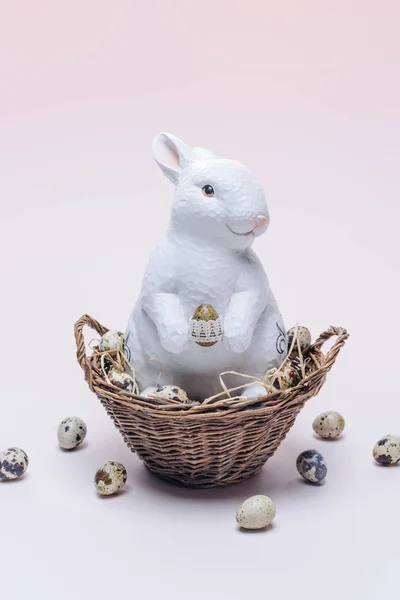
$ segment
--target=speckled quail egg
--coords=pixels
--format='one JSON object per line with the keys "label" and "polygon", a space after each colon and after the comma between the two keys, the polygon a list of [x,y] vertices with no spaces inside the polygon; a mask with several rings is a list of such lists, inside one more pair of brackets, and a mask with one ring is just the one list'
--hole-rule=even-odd
{"label": "speckled quail egg", "polygon": [[127,472],[125,468],[121,463],[113,461],[107,461],[104,465],[97,470],[95,476],[95,486],[98,492],[102,495],[106,495],[106,496],[115,494],[123,488],[127,479]]}
{"label": "speckled quail egg", "polygon": [[103,371],[106,375],[108,375],[114,367],[113,363],[110,359],[105,356],[101,364]]}
{"label": "speckled quail egg", "polygon": [[[292,345],[293,344],[293,348],[291,354],[292,355],[298,355],[298,347],[299,343],[302,354],[304,354],[311,344],[311,334],[307,327],[301,326],[296,327],[291,328],[287,333],[287,346],[289,351]],[[294,338],[296,334],[296,328],[297,330],[297,339],[293,342]]]}
{"label": "speckled quail egg", "polygon": [[275,506],[272,500],[268,497],[264,495],[255,495],[245,500],[238,509],[236,515],[236,521],[241,528],[248,529],[261,529],[266,527],[271,524],[275,516],[276,512]]}
{"label": "speckled quail egg", "polygon": [[343,432],[345,425],[345,421],[343,417],[338,413],[334,411],[326,411],[317,416],[313,422],[312,426],[315,432],[321,437],[327,439],[337,438]]}
{"label": "speckled quail egg", "polygon": [[57,434],[59,443],[62,449],[70,450],[75,448],[83,442],[87,433],[87,428],[85,422],[78,417],[68,417],[61,422],[58,428]]}
{"label": "speckled quail egg", "polygon": [[400,437],[392,435],[386,435],[378,441],[373,450],[373,456],[375,460],[379,463],[383,465],[394,465],[400,461]]}
{"label": "speckled quail egg", "polygon": [[210,347],[216,344],[222,337],[223,333],[222,326],[222,322],[217,312],[212,305],[206,303],[198,306],[193,315],[190,322],[190,337],[199,345],[205,347]]}
{"label": "speckled quail egg", "polygon": [[312,483],[321,483],[325,478],[327,474],[327,467],[326,462],[322,455],[316,450],[311,449],[303,452],[298,456],[296,463],[297,469],[300,475],[306,480]]}
{"label": "speckled quail egg", "polygon": [[104,352],[109,351],[119,350],[123,353],[124,347],[124,338],[123,334],[122,334],[117,331],[108,331],[102,336],[100,341],[99,346],[100,351]]}
{"label": "speckled quail egg", "polygon": [[133,392],[134,384],[133,378],[128,373],[118,370],[114,368],[109,372],[108,376],[110,383],[122,390],[132,393]]}
{"label": "speckled quail egg", "polygon": [[172,385],[166,385],[158,386],[157,389],[153,394],[153,396],[158,397],[179,401],[183,403],[189,403],[189,399],[187,394],[184,390],[177,386],[170,384]]}
{"label": "speckled quail egg", "polygon": [[266,382],[271,384],[277,389],[283,390],[291,388],[296,386],[300,382],[302,377],[301,372],[297,367],[290,363],[286,363],[283,367],[279,369],[275,368],[269,369],[265,375]]}
{"label": "speckled quail egg", "polygon": [[12,447],[0,452],[0,481],[11,480],[19,478],[24,474],[28,466],[28,456],[23,450],[15,447]]}

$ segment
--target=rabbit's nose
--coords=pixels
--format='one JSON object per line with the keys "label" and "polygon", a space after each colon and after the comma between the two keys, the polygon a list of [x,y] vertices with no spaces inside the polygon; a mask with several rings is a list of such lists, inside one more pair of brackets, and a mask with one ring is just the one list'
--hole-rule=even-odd
{"label": "rabbit's nose", "polygon": [[254,220],[254,224],[256,228],[265,226],[268,222],[268,220],[266,216],[264,215],[258,215]]}

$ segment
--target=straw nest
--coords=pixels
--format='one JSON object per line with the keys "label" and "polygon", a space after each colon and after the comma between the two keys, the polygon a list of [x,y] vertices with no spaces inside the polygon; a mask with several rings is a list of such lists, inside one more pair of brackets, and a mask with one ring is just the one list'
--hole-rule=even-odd
{"label": "straw nest", "polygon": [[[163,478],[184,486],[201,488],[226,485],[239,482],[256,474],[274,453],[287,434],[306,401],[319,392],[340,351],[348,337],[347,331],[339,327],[331,327],[320,335],[302,356],[287,360],[286,364],[300,373],[296,385],[287,389],[279,389],[280,374],[265,378],[266,395],[257,399],[245,400],[226,392],[204,403],[186,404],[161,398],[145,398],[117,387],[108,380],[104,370],[104,357],[122,367],[125,359],[119,350],[107,354],[100,352],[98,346],[93,347],[91,354],[87,355],[83,332],[84,326],[89,326],[101,336],[107,332],[106,328],[86,314],[75,325],[75,335],[77,347],[77,358],[90,388],[98,397],[128,446],[145,464],[153,472]],[[324,356],[321,350],[323,344],[332,337],[337,338]]]}

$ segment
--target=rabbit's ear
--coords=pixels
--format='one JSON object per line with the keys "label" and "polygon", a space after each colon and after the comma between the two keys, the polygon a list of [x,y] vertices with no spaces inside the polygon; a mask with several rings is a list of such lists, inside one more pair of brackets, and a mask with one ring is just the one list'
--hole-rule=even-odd
{"label": "rabbit's ear", "polygon": [[161,133],[154,138],[152,147],[154,158],[164,173],[172,182],[176,184],[183,169],[191,162],[195,160],[195,156],[191,148],[185,144],[182,140],[171,134],[167,133]]}

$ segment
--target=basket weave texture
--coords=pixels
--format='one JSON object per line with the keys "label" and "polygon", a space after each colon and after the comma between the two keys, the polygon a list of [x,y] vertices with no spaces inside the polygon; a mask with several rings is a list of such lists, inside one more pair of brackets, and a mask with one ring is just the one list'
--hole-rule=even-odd
{"label": "basket weave texture", "polygon": [[[323,385],[327,375],[348,337],[347,331],[343,328],[333,327],[322,333],[305,355],[307,367],[305,376],[297,386],[261,398],[249,400],[237,400],[226,398],[210,404],[188,405],[156,399],[149,400],[122,390],[107,382],[103,376],[99,355],[95,352],[88,356],[83,335],[84,326],[89,326],[101,336],[109,330],[85,314],[75,325],[75,333],[78,361],[84,371],[89,387],[98,397],[128,446],[145,464],[151,471],[165,479],[184,486],[200,488],[222,486],[239,482],[256,474],[274,453],[287,434],[306,401],[317,394]],[[337,339],[325,356],[321,351],[322,344],[335,335]]]}

